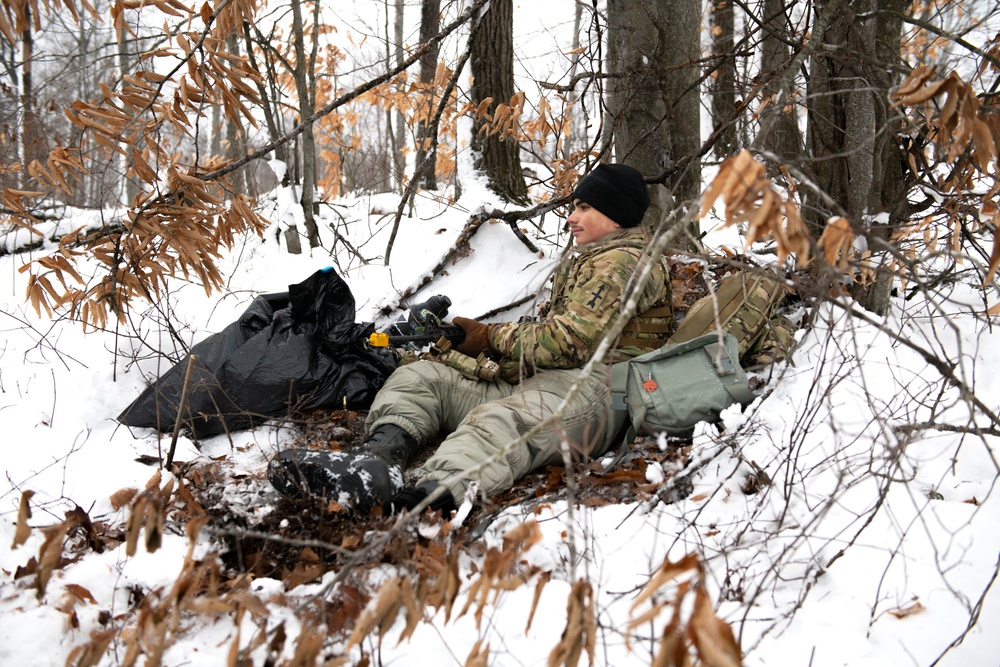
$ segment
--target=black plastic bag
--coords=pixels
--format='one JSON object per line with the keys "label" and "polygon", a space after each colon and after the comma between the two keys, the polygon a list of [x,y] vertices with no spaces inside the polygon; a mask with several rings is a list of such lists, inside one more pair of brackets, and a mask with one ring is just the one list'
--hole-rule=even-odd
{"label": "black plastic bag", "polygon": [[[355,302],[348,286],[331,268],[323,269],[285,292],[258,296],[236,322],[192,347],[193,362],[181,424],[197,438],[254,427],[273,417],[316,408],[366,409],[397,364],[391,349],[370,347],[366,342],[374,326],[370,323],[355,323]],[[174,430],[188,366],[187,356],[164,374],[119,415],[118,420],[128,426],[154,428],[164,433]]]}

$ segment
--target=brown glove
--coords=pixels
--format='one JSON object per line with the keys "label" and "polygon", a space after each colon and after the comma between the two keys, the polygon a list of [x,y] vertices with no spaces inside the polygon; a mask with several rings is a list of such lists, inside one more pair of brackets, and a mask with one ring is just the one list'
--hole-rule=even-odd
{"label": "brown glove", "polygon": [[465,333],[465,338],[462,343],[454,347],[456,351],[469,356],[475,358],[481,353],[489,350],[489,343],[490,326],[471,319],[459,317],[455,317],[452,322],[463,329]]}

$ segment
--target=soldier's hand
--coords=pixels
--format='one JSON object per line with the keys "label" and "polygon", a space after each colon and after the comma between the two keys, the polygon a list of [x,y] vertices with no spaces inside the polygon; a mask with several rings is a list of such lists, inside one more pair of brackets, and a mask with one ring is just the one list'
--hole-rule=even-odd
{"label": "soldier's hand", "polygon": [[485,352],[489,350],[489,335],[490,327],[475,320],[459,317],[455,317],[452,322],[463,329],[465,333],[465,338],[462,343],[454,347],[456,351],[474,358],[478,357],[480,353]]}

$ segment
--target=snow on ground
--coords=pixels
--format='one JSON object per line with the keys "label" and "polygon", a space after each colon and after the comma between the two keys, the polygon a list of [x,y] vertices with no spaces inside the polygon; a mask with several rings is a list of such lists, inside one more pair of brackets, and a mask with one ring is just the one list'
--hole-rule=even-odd
{"label": "snow on ground", "polygon": [[[674,505],[646,501],[595,508],[551,504],[533,516],[514,508],[500,516],[481,539],[497,547],[505,530],[537,520],[542,540],[524,554],[525,562],[551,574],[527,628],[535,584],[500,594],[477,626],[472,612],[457,618],[479,566],[465,559],[460,567],[463,590],[448,624],[441,609],[398,646],[402,616],[382,640],[381,664],[462,663],[479,639],[490,644],[490,665],[542,665],[563,632],[573,582],[583,577],[593,584],[599,628],[597,664],[646,664],[669,613],[626,634],[638,592],[662,563],[695,552],[705,564],[707,591],[741,641],[747,665],[931,665],[975,618],[979,623],[937,664],[993,667],[1000,652],[998,593],[990,589],[1000,552],[996,437],[911,426],[928,422],[968,426],[973,418],[960,390],[946,385],[920,355],[886,332],[897,332],[921,349],[963,360],[955,374],[995,411],[1000,353],[996,333],[968,313],[980,303],[976,289],[959,284],[944,307],[896,297],[886,319],[864,322],[829,304],[818,309],[791,362],[769,370],[763,398],[745,412],[725,415],[730,436],[705,426],[695,438],[692,493]],[[153,318],[134,317],[117,330],[85,333],[78,323],[38,316],[23,301],[25,255],[0,257],[3,341],[0,347],[0,413],[4,429],[4,481],[0,487],[0,665],[61,665],[103,622],[128,610],[130,591],[173,587],[189,548],[185,536],[167,533],[159,551],[125,556],[125,546],[88,555],[56,571],[41,600],[35,596],[34,576],[14,577],[43,546],[43,529],[78,505],[95,521],[122,525],[128,508],[113,509],[111,495],[122,488],[144,488],[156,469],[135,460],[164,453],[170,439],[118,426],[114,418],[166,364],[147,354],[136,364],[129,358],[143,347],[131,332],[141,331],[151,345],[167,345]],[[417,218],[403,220],[389,267],[381,261],[391,224],[392,198],[364,197],[335,203],[342,231],[369,262],[338,254],[338,265],[357,299],[359,321],[369,321],[427,274],[463,229],[482,192],[471,187],[458,205],[421,198]],[[165,300],[190,344],[226,326],[258,293],[278,292],[332,262],[326,251],[290,257],[274,242],[293,198],[281,192],[269,217],[279,222],[260,239],[249,239],[225,258],[228,292],[207,297],[199,286],[178,281]],[[413,299],[440,292],[453,298],[452,314],[476,315],[540,289],[560,250],[548,245],[539,256],[520,244],[503,224],[487,224],[473,237],[472,251]],[[221,459],[232,474],[223,493],[235,512],[274,512],[275,494],[261,477],[265,462],[290,436],[282,427],[270,425],[193,444],[181,436],[175,458],[185,461]],[[220,665],[236,637],[230,613],[186,618],[163,664]],[[268,629],[284,621],[289,636],[297,636],[299,623],[287,602],[330,587],[329,579],[286,591],[281,581],[257,580],[249,590],[269,605]],[[21,492],[32,490],[32,533],[24,545],[11,549]],[[90,594],[74,604],[77,628],[65,611],[76,585]],[[743,491],[750,475],[771,480],[751,495]],[[100,664],[116,664],[124,649],[113,644]],[[244,646],[255,628],[247,614],[240,629]],[[739,246],[729,230],[714,236],[715,242]],[[195,558],[217,546],[202,536]],[[254,664],[263,664],[267,646],[253,650]]]}

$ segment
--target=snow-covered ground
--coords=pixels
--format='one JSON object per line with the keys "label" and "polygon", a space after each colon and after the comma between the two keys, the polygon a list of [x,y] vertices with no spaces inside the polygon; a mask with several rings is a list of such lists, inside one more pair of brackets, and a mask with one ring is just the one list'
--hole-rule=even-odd
{"label": "snow-covered ground", "polygon": [[[563,632],[576,579],[590,582],[597,617],[596,664],[646,664],[670,616],[670,609],[634,625],[651,603],[634,604],[660,565],[694,553],[703,565],[707,596],[738,636],[748,665],[931,665],[989,666],[998,665],[1000,598],[991,588],[1000,552],[996,435],[975,436],[967,401],[910,345],[955,362],[954,376],[994,411],[1000,390],[1000,344],[987,322],[971,313],[982,311],[981,290],[960,283],[935,306],[923,297],[893,299],[890,315],[867,322],[831,305],[819,306],[790,363],[764,370],[764,395],[743,414],[730,410],[725,437],[712,427],[699,428],[692,451],[693,490],[673,505],[648,500],[568,511],[564,501],[546,505],[533,515],[515,508],[498,517],[481,540],[499,549],[504,532],[536,520],[541,539],[523,553],[523,567],[549,576],[527,630],[536,581],[490,598],[478,626],[474,613],[458,614],[484,566],[468,553],[459,563],[460,591],[448,623],[443,610],[425,609],[425,621],[397,646],[404,615],[388,630],[381,647],[381,664],[463,663],[478,641],[489,644],[489,665],[544,664]],[[161,331],[136,314],[117,330],[85,333],[77,322],[39,318],[24,301],[24,255],[0,257],[4,342],[0,350],[0,402],[4,439],[0,516],[0,665],[60,665],[94,633],[135,622],[129,599],[134,591],[170,590],[184,566],[189,540],[168,529],[158,550],[126,556],[126,544],[102,552],[76,549],[75,560],[53,571],[43,597],[36,597],[36,575],[15,576],[44,550],[45,531],[79,505],[92,521],[123,526],[130,510],[111,499],[119,489],[144,488],[157,469],[135,459],[162,455],[170,439],[118,426],[115,417],[166,363],[146,354],[133,363],[140,331],[150,343],[164,345]],[[359,321],[375,321],[379,309],[431,271],[480,204],[492,204],[481,184],[469,183],[458,207],[421,198],[416,219],[403,219],[390,266],[339,257],[340,270],[356,297]],[[226,326],[257,293],[281,291],[332,262],[327,252],[291,257],[274,243],[280,221],[261,238],[249,238],[223,261],[229,292],[207,297],[200,286],[178,282],[167,297],[176,323],[192,343]],[[532,254],[503,224],[487,224],[473,237],[472,250],[414,298],[440,293],[453,299],[452,315],[475,315],[537,290],[555,263],[559,247]],[[255,628],[284,625],[290,639],[299,635],[294,601],[314,593],[339,594],[331,575],[288,591],[280,580],[255,580],[248,589],[270,613],[263,621],[243,614],[240,639],[231,613],[185,613],[171,636],[162,664],[216,665],[225,661],[234,642],[245,648]],[[225,501],[251,516],[273,512],[276,495],[263,478],[264,464],[292,435],[275,424],[194,444],[181,436],[176,460],[225,462]],[[392,198],[370,197],[334,203],[349,224],[343,228],[370,258],[383,255],[394,206]],[[22,492],[31,491],[30,537],[12,549]],[[281,221],[293,210],[291,195],[281,193],[268,217]],[[124,642],[114,641],[98,664],[118,664],[125,654]],[[203,533],[192,556],[201,560],[220,544]],[[734,231],[710,234],[712,243],[740,246]],[[670,486],[673,478],[649,471],[650,483]],[[255,664],[264,664],[266,644],[249,652]],[[746,493],[748,475],[769,481]],[[398,573],[387,565],[372,576],[388,578]],[[663,591],[649,600],[670,602]],[[975,622],[960,644],[947,650]],[[83,215],[65,225],[86,224]]]}
{"label": "snow-covered ground", "polygon": [[[684,475],[693,485],[684,500],[667,505],[646,494],[619,505],[567,507],[565,501],[505,511],[457,562],[458,594],[451,611],[429,608],[410,635],[401,613],[377,649],[370,638],[360,645],[378,665],[466,664],[467,655],[489,644],[488,660],[468,664],[544,665],[566,629],[570,599],[593,600],[597,665],[651,664],[679,589],[665,585],[647,598],[647,587],[665,563],[699,563],[707,597],[738,638],[746,666],[925,666],[996,667],[1000,662],[1000,594],[992,586],[1000,564],[997,435],[975,431],[987,423],[969,407],[972,397],[1000,412],[1000,347],[992,323],[982,317],[983,293],[971,279],[930,295],[898,292],[886,317],[860,318],[833,304],[819,305],[791,360],[760,372],[762,398],[744,412],[727,412],[725,436],[707,425],[696,432],[688,471],[663,470],[651,459],[646,475],[653,490],[665,493]],[[231,648],[244,649],[254,665],[292,663],[297,640],[318,630],[300,609],[314,594],[330,600],[348,595],[335,573],[291,588],[278,579],[255,579],[223,608],[203,604],[170,617],[165,642],[153,608],[222,546],[204,529],[192,549],[176,514],[167,523],[160,547],[150,553],[141,539],[132,557],[125,542],[98,553],[76,533],[61,553],[46,548],[46,531],[78,508],[110,534],[125,527],[131,511],[119,492],[155,483],[176,493],[178,480],[147,462],[166,454],[170,438],[120,426],[114,419],[169,362],[151,354],[151,348],[177,355],[157,313],[137,308],[126,323],[97,333],[67,319],[40,317],[25,302],[26,275],[18,271],[31,254],[0,256],[0,424],[3,428],[3,477],[0,492],[0,665],[123,664],[130,646],[165,647],[161,665],[233,665]],[[324,232],[324,249],[293,257],[275,241],[290,222],[303,226],[290,192],[278,192],[264,215],[275,223],[262,238],[247,238],[222,259],[228,290],[207,297],[202,286],[176,280],[158,305],[189,345],[232,323],[256,294],[282,291],[333,264],[355,294],[358,321],[380,321],[378,312],[428,275],[459,235],[472,211],[502,206],[471,173],[462,153],[463,194],[458,202],[418,196],[415,217],[403,220],[387,267],[383,258],[398,199],[389,194],[332,201],[322,218],[359,249],[363,262]],[[550,213],[540,255],[527,250],[504,224],[484,224],[472,239],[471,250],[414,297],[448,294],[453,315],[476,316],[541,289],[567,239]],[[264,479],[265,462],[295,436],[290,428],[275,423],[194,443],[180,436],[175,460],[220,465],[220,495],[234,512],[252,518],[275,513],[277,496]],[[567,70],[573,2],[517,5],[518,75],[526,80],[555,80]],[[511,556],[528,583],[489,596],[477,621],[487,547]],[[353,3],[338,10],[337,21],[377,36],[385,20],[360,11],[383,3]],[[537,541],[523,552],[503,551],[503,535],[536,521]],[[30,535],[15,547],[20,503],[30,495]],[[743,247],[732,229],[710,232],[709,246]],[[32,561],[57,565],[40,597]],[[339,641],[322,652],[357,662],[360,649]],[[97,222],[94,215],[68,211],[62,231]],[[373,584],[403,574],[391,565],[368,569]],[[275,657],[267,654],[280,626],[289,638]],[[3,239],[8,250],[28,241],[23,233]],[[590,597],[578,598],[580,580],[592,586]],[[693,609],[689,593],[681,606],[686,620]],[[529,311],[530,303],[504,314],[512,318]],[[421,534],[432,535],[437,527],[420,525]],[[680,580],[699,577],[687,568]]]}

